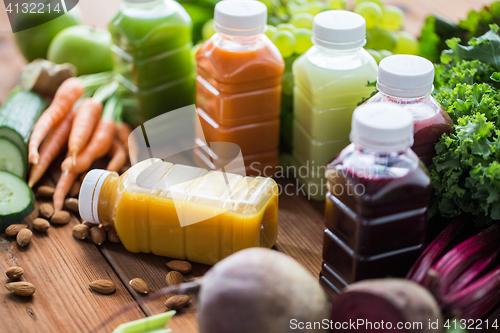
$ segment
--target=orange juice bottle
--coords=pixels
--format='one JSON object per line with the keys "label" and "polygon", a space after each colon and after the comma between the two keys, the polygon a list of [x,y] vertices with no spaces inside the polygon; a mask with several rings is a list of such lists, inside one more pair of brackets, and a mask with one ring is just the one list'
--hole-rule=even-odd
{"label": "orange juice bottle", "polygon": [[239,250],[251,247],[262,247],[271,248],[276,242],[278,231],[278,187],[274,179],[261,177],[248,177],[216,171],[210,171],[200,168],[165,162],[159,159],[148,159],[132,166],[123,176],[103,170],[90,170],[82,183],[79,199],[79,208],[82,219],[92,223],[107,225],[112,224],[125,248],[132,252],[144,252],[211,265]]}
{"label": "orange juice bottle", "polygon": [[201,162],[210,160],[216,165],[225,165],[224,161],[230,162],[233,157],[231,151],[212,151],[211,142],[229,142],[240,146],[245,163],[247,174],[271,176],[271,172],[263,173],[264,168],[278,165],[279,123],[281,96],[281,82],[284,69],[284,61],[279,51],[264,33],[267,28],[267,8],[263,3],[252,0],[227,0],[217,3],[215,10],[214,28],[218,32],[202,45],[196,55],[197,68],[196,99],[197,111],[203,132],[198,134],[197,143],[202,148],[195,151],[195,159],[205,167],[214,168],[210,163]]}

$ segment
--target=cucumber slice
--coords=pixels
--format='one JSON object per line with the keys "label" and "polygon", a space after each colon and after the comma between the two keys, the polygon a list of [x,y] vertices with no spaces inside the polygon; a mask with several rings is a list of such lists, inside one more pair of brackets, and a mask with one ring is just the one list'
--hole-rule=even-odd
{"label": "cucumber slice", "polygon": [[25,165],[23,156],[21,152],[16,145],[9,140],[0,137],[0,170],[3,170],[11,172],[20,177],[24,177],[24,167]]}
{"label": "cucumber slice", "polygon": [[34,210],[34,205],[35,201],[33,192],[25,182],[20,178],[12,173],[5,171],[0,171],[0,231],[4,230],[11,224],[20,222]]}

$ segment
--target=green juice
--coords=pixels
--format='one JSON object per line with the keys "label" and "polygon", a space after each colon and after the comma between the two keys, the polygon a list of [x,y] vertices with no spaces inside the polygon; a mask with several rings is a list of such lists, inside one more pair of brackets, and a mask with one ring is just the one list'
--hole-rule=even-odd
{"label": "green juice", "polygon": [[194,104],[194,68],[190,52],[192,45],[192,23],[190,17],[180,4],[171,0],[155,0],[137,3],[129,2],[125,0],[118,12],[107,26],[113,37],[113,49],[116,60],[116,70],[119,75],[117,79],[137,97],[139,106],[137,123],[141,123],[169,111],[182,107]]}

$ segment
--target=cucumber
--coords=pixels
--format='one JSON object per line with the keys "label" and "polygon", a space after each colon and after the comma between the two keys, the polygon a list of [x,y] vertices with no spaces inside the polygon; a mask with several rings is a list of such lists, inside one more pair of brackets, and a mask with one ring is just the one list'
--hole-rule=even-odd
{"label": "cucumber", "polygon": [[0,137],[0,170],[3,170],[11,172],[15,174],[19,177],[24,177],[24,168],[25,170],[24,158],[21,151],[18,148],[13,142],[5,138]]}
{"label": "cucumber", "polygon": [[[39,118],[46,106],[42,97],[35,93],[31,92],[22,91],[14,94],[4,103],[0,109],[0,137],[2,140],[0,148],[0,170],[5,170],[13,172],[23,178],[25,177],[28,167],[28,142],[36,122]],[[19,162],[19,156],[22,156],[22,166]],[[9,151],[2,151],[5,147],[9,148]],[[18,149],[18,154],[13,150]]]}
{"label": "cucumber", "polygon": [[25,218],[33,212],[35,205],[35,200],[34,195],[30,187],[20,178],[12,173],[5,171],[0,171],[0,231],[4,231],[8,226],[15,223],[20,223]]}

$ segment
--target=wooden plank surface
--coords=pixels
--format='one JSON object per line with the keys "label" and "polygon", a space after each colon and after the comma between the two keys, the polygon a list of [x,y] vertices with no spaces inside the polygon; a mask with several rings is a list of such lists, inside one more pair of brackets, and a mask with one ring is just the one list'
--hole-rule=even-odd
{"label": "wooden plank surface", "polygon": [[[134,300],[116,273],[94,244],[75,240],[71,235],[72,227],[80,221],[73,216],[70,223],[64,226],[52,226],[44,235],[35,231],[31,243],[25,247],[18,247],[16,240],[0,234],[0,268],[2,285],[9,281],[3,274],[9,266],[21,266],[24,270],[22,281],[32,282],[37,289],[33,297],[23,298],[12,294],[4,288],[0,288],[0,332],[89,332],[98,326],[118,309]],[[108,296],[97,294],[88,288],[90,282],[99,279],[109,279],[117,285],[117,292]],[[134,309],[114,320],[107,329],[125,322],[142,318],[145,314],[139,309]],[[37,214],[37,210],[22,223],[30,225]]]}
{"label": "wooden plank surface", "polygon": [[[128,280],[137,277],[145,279],[153,292],[166,286],[165,276],[168,272],[166,264],[170,259],[147,254],[135,254],[127,252],[121,244],[104,243],[100,248],[88,242],[77,241],[71,235],[71,227],[79,221],[73,217],[69,225],[51,228],[46,235],[35,234],[31,245],[21,250],[12,239],[0,234],[0,272],[12,265],[19,265],[25,269],[25,280],[34,283],[38,289],[32,298],[24,299],[11,295],[4,288],[0,293],[0,332],[89,332],[125,306],[142,297],[129,287]],[[321,262],[323,219],[324,204],[309,202],[302,196],[281,196],[279,216],[280,231],[276,249],[293,257],[306,267],[315,277],[319,273]],[[485,0],[386,0],[387,4],[399,5],[406,14],[405,29],[418,36],[425,17],[432,12],[451,20],[463,19],[470,8],[478,9],[491,1]],[[3,1],[0,8],[0,101],[3,101],[9,90],[16,85],[20,69],[25,63],[15,45],[12,34],[6,33],[8,26]],[[122,0],[81,0],[80,4],[86,23],[101,27],[105,26]],[[120,323],[163,312],[165,296],[135,308],[117,318],[99,332],[109,332]],[[174,317],[168,326],[176,332],[189,333],[198,332],[195,316],[195,307],[191,306]],[[117,292],[107,296],[97,294],[89,290],[88,283],[101,277],[114,281],[117,286]],[[195,264],[192,273],[184,278],[189,280],[203,275],[209,267]],[[281,186],[288,184],[289,180],[279,180]],[[33,216],[25,221],[31,223]]]}

